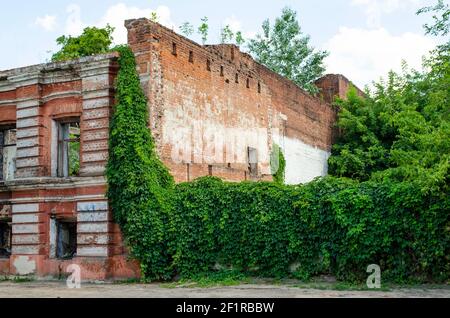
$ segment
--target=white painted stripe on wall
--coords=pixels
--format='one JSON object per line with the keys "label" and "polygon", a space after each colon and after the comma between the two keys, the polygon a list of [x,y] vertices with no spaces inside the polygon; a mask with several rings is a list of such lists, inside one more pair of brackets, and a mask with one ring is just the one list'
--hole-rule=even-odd
{"label": "white painted stripe on wall", "polygon": [[29,147],[38,146],[39,142],[38,137],[32,137],[34,138],[23,139],[19,139],[17,142],[17,147],[20,148],[24,148]]}
{"label": "white painted stripe on wall", "polygon": [[20,225],[22,224],[13,224],[12,227],[12,231],[13,235],[16,234],[35,234],[39,233],[38,224]]}
{"label": "white painted stripe on wall", "polygon": [[79,225],[78,223],[77,233],[108,233],[108,223],[80,223]]}
{"label": "white painted stripe on wall", "polygon": [[12,254],[17,255],[38,255],[39,253],[39,247],[37,246],[14,246],[13,244],[12,249]]}
{"label": "white painted stripe on wall", "polygon": [[39,160],[36,156],[36,158],[29,158],[17,159],[16,162],[16,167],[19,168],[34,167],[39,165]]}
{"label": "white painted stripe on wall", "polygon": [[77,256],[80,257],[107,257],[108,255],[108,251],[107,247],[78,247],[77,250]]}
{"label": "white painted stripe on wall", "polygon": [[108,221],[108,213],[106,212],[82,212],[77,214],[77,218],[78,222],[103,222]]}
{"label": "white painted stripe on wall", "polygon": [[12,244],[39,244],[39,235],[37,234],[32,234],[30,235],[14,235],[12,238]]}
{"label": "white painted stripe on wall", "polygon": [[40,220],[38,220],[38,215],[34,214],[13,214],[12,218],[13,224],[20,223],[36,223]]}
{"label": "white painted stripe on wall", "polygon": [[78,234],[77,239],[77,244],[82,245],[89,245],[93,244],[102,245],[107,245],[111,240],[109,235],[107,234]]}
{"label": "white painted stripe on wall", "polygon": [[20,144],[20,139],[23,138],[35,137],[36,136],[39,134],[38,129],[38,128],[34,127],[36,128],[32,128],[18,129],[17,132],[18,143]]}
{"label": "white painted stripe on wall", "polygon": [[20,109],[27,108],[31,107],[40,106],[40,102],[34,98],[30,98],[26,100],[18,100],[17,104],[17,108]]}
{"label": "white painted stripe on wall", "polygon": [[107,211],[108,209],[108,202],[106,201],[98,201],[96,202],[78,202],[77,205],[77,210],[80,212],[88,212],[103,211]]}
{"label": "white painted stripe on wall", "polygon": [[19,158],[35,157],[39,156],[39,147],[35,146],[36,147],[23,149],[19,148],[16,153],[16,157]]}
{"label": "white painted stripe on wall", "polygon": [[17,119],[21,119],[22,118],[38,116],[39,112],[39,108],[37,107],[33,108],[22,109],[17,111]]}
{"label": "white painted stripe on wall", "polygon": [[18,119],[16,124],[18,129],[28,127],[38,126],[39,123],[38,118],[34,117],[36,118],[22,119]]}
{"label": "white painted stripe on wall", "polygon": [[12,210],[13,214],[16,213],[26,213],[35,212],[39,212],[39,204],[35,203],[33,204],[15,204],[12,206]]}

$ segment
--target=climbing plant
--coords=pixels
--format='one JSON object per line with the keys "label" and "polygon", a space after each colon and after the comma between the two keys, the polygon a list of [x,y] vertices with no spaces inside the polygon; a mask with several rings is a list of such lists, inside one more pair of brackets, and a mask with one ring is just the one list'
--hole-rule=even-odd
{"label": "climbing plant", "polygon": [[168,221],[171,201],[167,199],[173,190],[173,178],[159,159],[154,146],[154,141],[148,128],[149,117],[146,97],[141,88],[134,55],[127,46],[115,48],[120,54],[119,62],[120,68],[117,81],[116,103],[110,127],[109,150],[109,159],[106,173],[108,181],[108,190],[107,194],[111,204],[116,222],[120,224],[132,255],[140,261],[143,274],[150,279],[162,279],[171,277],[168,271],[169,257],[167,253],[167,232],[166,225]]}
{"label": "climbing plant", "polygon": [[271,172],[273,177],[274,182],[278,183],[279,184],[284,184],[285,180],[285,173],[286,161],[283,153],[281,148],[276,144],[274,144],[270,159],[271,168]]}

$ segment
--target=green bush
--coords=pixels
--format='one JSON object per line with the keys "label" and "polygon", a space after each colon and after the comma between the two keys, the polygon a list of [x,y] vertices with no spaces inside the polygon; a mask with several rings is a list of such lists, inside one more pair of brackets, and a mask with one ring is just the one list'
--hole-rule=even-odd
{"label": "green bush", "polygon": [[190,276],[213,271],[218,268],[230,268],[258,276],[273,277],[295,276],[304,279],[319,274],[334,274],[341,280],[360,281],[367,277],[366,269],[369,264],[380,264],[385,279],[399,282],[449,279],[449,256],[449,201],[445,198],[426,196],[412,183],[360,183],[343,179],[325,178],[303,186],[282,186],[272,183],[225,183],[215,178],[203,178],[191,183],[180,184],[176,188],[171,227],[172,231],[171,252],[174,256],[172,268],[182,276]]}

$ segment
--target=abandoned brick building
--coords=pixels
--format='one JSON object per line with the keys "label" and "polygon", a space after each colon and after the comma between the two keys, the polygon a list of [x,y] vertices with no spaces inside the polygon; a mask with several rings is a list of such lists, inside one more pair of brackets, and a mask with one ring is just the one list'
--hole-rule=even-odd
{"label": "abandoned brick building", "polygon": [[[112,220],[112,214],[105,196],[106,184],[104,173],[108,157],[108,126],[114,100],[114,83],[118,71],[117,54],[113,53],[69,61],[37,65],[0,72],[0,275],[33,275],[43,277],[62,276],[69,264],[80,264],[83,279],[127,278],[139,275],[138,264],[127,259],[119,228]],[[145,19],[126,21],[129,44],[135,53],[142,85],[148,98],[151,127],[161,158],[170,169],[177,182],[189,181],[202,176],[213,175],[231,181],[272,179],[269,154],[275,143],[281,147],[286,159],[286,183],[301,183],[326,174],[336,114],[329,103],[337,95],[343,97],[350,83],[342,75],[329,75],[317,82],[323,97],[313,97],[292,83],[260,65],[234,45],[199,45],[158,24]]]}

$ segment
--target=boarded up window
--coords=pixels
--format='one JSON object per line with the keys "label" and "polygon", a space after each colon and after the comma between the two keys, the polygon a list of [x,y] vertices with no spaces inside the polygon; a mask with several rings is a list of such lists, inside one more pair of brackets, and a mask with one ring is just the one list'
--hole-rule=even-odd
{"label": "boarded up window", "polygon": [[248,156],[249,172],[251,176],[257,176],[258,174],[258,162],[257,149],[250,147],[248,147]]}
{"label": "boarded up window", "polygon": [[0,180],[10,180],[14,179],[15,170],[16,154],[16,130],[11,128],[7,129],[0,129]]}
{"label": "boarded up window", "polygon": [[78,176],[80,168],[80,127],[79,120],[75,121],[67,122],[62,122],[58,123],[58,137],[57,160],[57,173],[58,177],[69,177]]}
{"label": "boarded up window", "polygon": [[60,220],[62,221],[57,221],[57,234],[56,255],[57,259],[70,259],[74,257],[76,253],[77,246],[76,221],[64,221]]}
{"label": "boarded up window", "polygon": [[4,221],[0,221],[0,258],[5,257],[9,257],[11,254],[11,240],[12,236],[11,225],[11,221],[9,220],[2,220]]}

